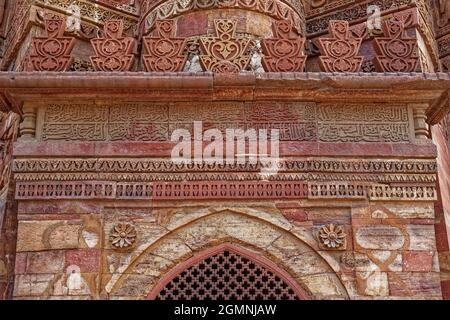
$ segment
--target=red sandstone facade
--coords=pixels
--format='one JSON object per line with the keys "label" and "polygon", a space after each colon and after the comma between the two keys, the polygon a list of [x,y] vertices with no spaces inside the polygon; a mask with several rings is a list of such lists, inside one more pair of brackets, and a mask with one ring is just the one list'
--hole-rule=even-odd
{"label": "red sandstone facade", "polygon": [[[172,1],[162,0],[0,0],[0,121],[0,295],[6,299],[450,299],[450,104],[450,2],[443,0],[385,0],[381,1],[287,0]],[[192,130],[194,121],[202,121],[205,128],[280,129],[280,159],[276,176],[261,177],[261,164],[176,164],[171,161],[171,132],[181,128]]]}

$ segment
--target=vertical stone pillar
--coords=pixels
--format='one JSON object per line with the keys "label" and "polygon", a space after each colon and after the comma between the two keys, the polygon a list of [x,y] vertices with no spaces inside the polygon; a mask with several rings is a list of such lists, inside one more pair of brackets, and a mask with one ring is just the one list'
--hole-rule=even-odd
{"label": "vertical stone pillar", "polygon": [[35,139],[36,135],[36,126],[37,112],[37,108],[31,105],[30,103],[26,102],[23,107],[23,121],[20,126],[20,135],[21,139]]}
{"label": "vertical stone pillar", "polygon": [[423,103],[421,104],[411,104],[413,111],[414,124],[415,134],[416,139],[423,140],[429,139],[429,127],[426,121],[427,120],[426,111],[429,107],[428,104]]}

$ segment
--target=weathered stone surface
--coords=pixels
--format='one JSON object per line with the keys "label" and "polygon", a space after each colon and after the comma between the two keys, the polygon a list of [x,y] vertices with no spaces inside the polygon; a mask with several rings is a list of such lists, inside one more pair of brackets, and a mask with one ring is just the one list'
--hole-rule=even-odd
{"label": "weathered stone surface", "polygon": [[436,251],[435,235],[434,226],[430,225],[408,225],[407,229],[410,239],[410,243],[409,250],[432,251]]}
{"label": "weathered stone surface", "polygon": [[300,255],[295,256],[289,259],[287,262],[296,273],[301,276],[326,273],[331,271],[330,268],[323,259],[320,258],[317,253],[313,252],[307,252]]}
{"label": "weathered stone surface", "polygon": [[162,257],[151,254],[146,254],[145,258],[140,260],[138,264],[137,263],[133,271],[139,274],[146,275],[154,277],[159,277],[163,271],[174,264],[173,261],[171,261]]}
{"label": "weathered stone surface", "polygon": [[386,272],[374,271],[367,272],[357,272],[356,275],[358,290],[359,294],[363,295],[372,296],[381,296],[385,297],[389,295],[389,286],[388,275]]}
{"label": "weathered stone surface", "polygon": [[229,215],[224,217],[223,218],[222,223],[224,232],[226,232],[229,236],[244,242],[256,245],[258,247],[267,247],[276,239],[281,235],[275,228],[267,224],[259,222],[256,220],[237,215]]}
{"label": "weathered stone surface", "polygon": [[397,250],[402,248],[405,242],[405,238],[400,229],[392,226],[384,225],[375,225],[373,226],[369,226],[358,228],[355,235],[356,243],[363,248],[368,249],[391,250]]}
{"label": "weathered stone surface", "polygon": [[333,278],[337,276],[334,274],[319,274],[317,275],[312,275],[304,277],[300,279],[303,283],[305,283],[313,296],[317,298],[345,297],[346,296],[344,292],[343,288],[336,285],[336,281]]}
{"label": "weathered stone surface", "polygon": [[51,282],[55,277],[55,275],[37,274],[39,275],[18,275],[15,279],[14,297],[20,297],[21,296],[25,297],[32,296],[45,296],[46,291],[49,287]]}
{"label": "weathered stone surface", "polygon": [[431,272],[433,267],[433,252],[425,251],[408,251],[403,253],[403,271],[426,272]]}
{"label": "weathered stone surface", "polygon": [[192,253],[191,249],[185,244],[183,240],[177,237],[172,237],[168,236],[170,237],[163,238],[156,249],[151,249],[150,252],[151,254],[162,257],[169,260],[177,261],[182,258],[188,258]]}
{"label": "weathered stone surface", "polygon": [[431,272],[427,273],[419,272],[406,272],[404,273],[389,273],[389,284],[390,294],[394,296],[425,297],[424,298],[430,299],[434,297],[438,298],[442,297],[442,295],[439,274]]}
{"label": "weathered stone surface", "polygon": [[130,297],[143,298],[149,293],[148,290],[155,282],[155,278],[151,276],[146,275],[130,274],[125,275],[123,280],[127,285],[120,287],[117,291],[113,292],[113,296],[126,296]]}
{"label": "weathered stone surface", "polygon": [[20,221],[18,230],[17,251],[21,252],[24,251],[37,251],[49,249],[75,249],[79,247],[79,234],[81,227],[81,223],[69,221],[58,222],[46,221]]}
{"label": "weathered stone surface", "polygon": [[100,250],[94,250],[74,250],[66,251],[65,256],[65,261],[66,267],[73,265],[80,267],[80,272],[85,273],[97,272],[100,271]]}
{"label": "weathered stone surface", "polygon": [[26,270],[28,274],[54,274],[62,272],[64,268],[65,259],[63,251],[55,250],[53,251],[34,252],[28,254],[27,266]]}

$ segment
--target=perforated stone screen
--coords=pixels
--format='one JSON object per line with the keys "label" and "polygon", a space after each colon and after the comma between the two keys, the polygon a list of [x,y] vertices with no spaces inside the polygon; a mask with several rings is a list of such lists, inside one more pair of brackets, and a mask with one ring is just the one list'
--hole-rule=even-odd
{"label": "perforated stone screen", "polygon": [[193,265],[178,275],[163,288],[156,297],[156,300],[299,300],[293,289],[282,279],[271,271],[260,265],[233,252],[227,251],[223,252],[207,258],[199,263]]}

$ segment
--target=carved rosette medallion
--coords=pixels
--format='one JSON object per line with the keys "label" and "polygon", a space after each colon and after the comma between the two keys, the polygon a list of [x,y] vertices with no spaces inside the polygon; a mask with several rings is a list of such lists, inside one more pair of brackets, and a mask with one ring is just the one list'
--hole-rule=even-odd
{"label": "carved rosette medallion", "polygon": [[321,249],[330,250],[345,250],[346,246],[346,240],[347,236],[343,227],[338,225],[330,224],[322,226],[318,232],[319,245]]}
{"label": "carved rosette medallion", "polygon": [[137,237],[137,233],[136,228],[132,225],[128,223],[117,223],[112,229],[110,233],[110,237],[109,239],[112,246],[118,249],[126,249],[131,247],[135,244]]}

